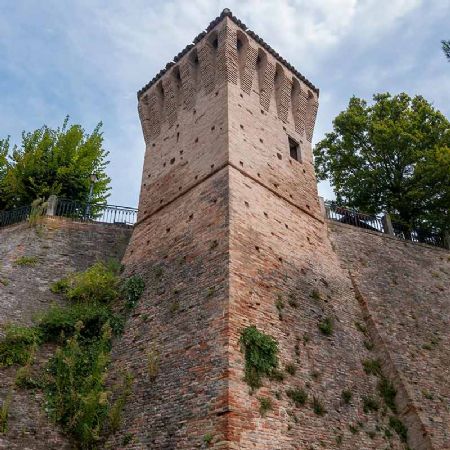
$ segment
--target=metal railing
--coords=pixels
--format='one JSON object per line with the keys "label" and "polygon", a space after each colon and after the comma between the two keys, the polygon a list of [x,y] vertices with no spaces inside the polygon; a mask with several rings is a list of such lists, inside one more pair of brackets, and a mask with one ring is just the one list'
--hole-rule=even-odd
{"label": "metal railing", "polygon": [[325,204],[326,216],[328,219],[343,223],[352,225],[374,231],[385,232],[382,219],[374,215],[365,214],[349,208],[338,206],[332,203]]}
{"label": "metal railing", "polygon": [[65,199],[58,199],[55,212],[55,216],[61,216],[71,218],[75,220],[88,221],[121,225],[132,225],[136,223],[138,210],[134,208],[104,204],[96,204],[82,203]]}
{"label": "metal railing", "polygon": [[31,212],[32,208],[30,204],[29,206],[25,206],[17,208],[7,211],[0,211],[0,227],[9,225],[21,222],[27,220]]}
{"label": "metal railing", "polygon": [[416,229],[412,229],[402,224],[396,222],[392,222],[392,224],[395,236],[402,239],[420,243],[426,243],[426,244],[445,248],[444,238],[441,234],[432,232],[427,230]]}
{"label": "metal railing", "polygon": [[[95,204],[83,203],[71,200],[63,199],[57,199],[51,210],[47,209],[42,216],[56,216],[68,218],[78,221],[111,224],[129,226],[136,224],[138,210],[134,208],[104,204]],[[28,220],[32,212],[32,206],[24,206],[12,210],[0,212],[0,227],[22,222]]]}
{"label": "metal railing", "polygon": [[398,238],[418,243],[423,243],[434,246],[446,248],[447,244],[442,234],[432,231],[409,227],[400,223],[391,221],[388,215],[380,216],[362,213],[353,209],[336,205],[334,202],[325,202],[325,211],[327,219],[338,222],[351,225],[369,230],[396,236]]}

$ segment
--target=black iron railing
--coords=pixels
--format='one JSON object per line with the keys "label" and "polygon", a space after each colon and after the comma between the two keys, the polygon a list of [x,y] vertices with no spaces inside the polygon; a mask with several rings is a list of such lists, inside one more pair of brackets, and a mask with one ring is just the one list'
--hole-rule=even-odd
{"label": "black iron railing", "polygon": [[411,229],[404,225],[396,222],[392,222],[393,230],[396,237],[414,242],[424,243],[435,246],[441,247],[445,247],[444,239],[442,235],[438,233],[434,233],[428,230],[415,229]]}
{"label": "black iron railing", "polygon": [[368,229],[374,231],[385,232],[382,219],[374,215],[365,214],[349,208],[338,206],[332,203],[327,203],[325,206],[327,219],[356,226],[362,228]]}
{"label": "black iron railing", "polygon": [[27,220],[30,215],[32,208],[30,204],[29,206],[25,206],[17,208],[7,211],[0,211],[0,227],[9,225],[21,222]]}
{"label": "black iron railing", "polygon": [[[79,221],[103,223],[128,226],[136,224],[137,218],[138,209],[134,208],[112,205],[83,203],[65,199],[58,199],[55,207],[51,214],[45,212],[43,215],[47,215],[64,217]],[[0,227],[28,220],[32,211],[32,206],[24,206],[13,210],[0,212]]]}
{"label": "black iron railing", "polygon": [[327,219],[382,233],[390,234],[402,239],[414,242],[427,244],[445,248],[446,243],[443,235],[439,233],[416,228],[411,228],[397,222],[391,222],[387,216],[382,217],[375,215],[365,214],[350,208],[339,206],[332,202],[325,202],[325,209]]}

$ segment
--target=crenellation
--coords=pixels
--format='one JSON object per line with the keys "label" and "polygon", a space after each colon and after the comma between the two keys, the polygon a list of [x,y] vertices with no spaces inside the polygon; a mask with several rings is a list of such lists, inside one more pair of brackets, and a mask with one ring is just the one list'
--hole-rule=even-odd
{"label": "crenellation", "polygon": [[203,89],[205,94],[213,92],[215,85],[216,62],[217,38],[218,37],[210,36],[210,39],[205,39],[198,44],[198,56],[200,67],[200,76]]}
{"label": "crenellation", "polygon": [[[306,131],[306,140],[311,141],[317,110],[317,93],[313,93],[302,77],[298,78],[295,69],[275,52],[268,50],[262,40],[247,32],[236,20],[232,20],[226,15],[225,19],[212,23],[207,32],[202,33],[195,39],[196,45],[188,47],[177,55],[174,62],[169,63],[145,89],[145,94],[139,94],[139,104],[143,101],[145,105],[139,107],[141,121],[146,122],[143,126],[146,143],[158,136],[163,122],[167,122],[170,128],[175,122],[180,108],[192,108],[199,95],[208,95],[224,82],[239,85],[243,92],[249,94],[253,90],[257,90],[260,98],[260,105],[267,113],[272,107],[276,110],[278,118],[283,122],[289,122],[291,114],[296,124],[296,130]],[[304,86],[307,93],[307,106],[303,109],[303,100],[294,98],[291,92],[294,84]],[[156,105],[151,96],[154,91],[157,99]],[[146,96],[151,99],[146,101]]]}
{"label": "crenellation", "polygon": [[274,85],[275,91],[275,95],[277,110],[278,118],[284,122],[287,122],[290,105],[291,98],[292,82],[280,64],[276,63],[276,67]]}

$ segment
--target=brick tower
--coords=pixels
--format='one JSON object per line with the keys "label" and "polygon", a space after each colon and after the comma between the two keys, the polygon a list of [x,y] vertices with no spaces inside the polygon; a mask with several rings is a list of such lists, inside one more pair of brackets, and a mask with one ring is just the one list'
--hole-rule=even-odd
{"label": "brick tower", "polygon": [[[173,449],[215,448],[220,449],[302,449],[321,439],[331,449],[336,440],[335,430],[309,408],[303,413],[300,425],[291,418],[298,416],[284,390],[302,386],[301,374],[307,378],[320,368],[325,384],[311,380],[310,397],[322,398],[326,408],[340,399],[341,387],[334,379],[337,359],[340,365],[338,378],[347,376],[357,364],[358,351],[347,352],[360,337],[341,332],[339,349],[322,341],[318,333],[317,321],[341,306],[346,312],[337,327],[353,324],[349,309],[357,316],[357,307],[348,278],[341,275],[329,244],[319,204],[312,158],[311,143],[318,105],[318,89],[226,9],[138,94],[140,118],[146,145],[138,219],[124,262],[128,272],[143,274],[147,289],[114,352],[117,367],[126,367],[136,375],[133,398],[125,412],[123,428],[113,443],[120,448],[121,436],[128,432],[136,438],[134,448]],[[288,384],[280,386],[268,379],[260,390],[252,395],[243,379],[244,359],[238,342],[243,329],[253,324],[279,341],[281,367],[303,361]],[[271,398],[271,407],[264,418],[260,412],[260,396]],[[352,420],[343,413],[332,418],[337,429]],[[367,437],[347,448],[376,448]],[[312,293],[320,291],[325,300],[319,309]],[[333,307],[327,305],[334,289],[340,293]]]}

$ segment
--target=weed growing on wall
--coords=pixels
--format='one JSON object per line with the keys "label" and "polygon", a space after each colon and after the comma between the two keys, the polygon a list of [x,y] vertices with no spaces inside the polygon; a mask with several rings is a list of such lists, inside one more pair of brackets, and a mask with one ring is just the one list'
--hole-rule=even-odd
{"label": "weed growing on wall", "polygon": [[[119,264],[97,263],[85,271],[74,274],[52,285],[51,291],[65,296],[69,303],[65,306],[54,306],[39,317],[34,327],[23,327],[11,326],[7,327],[4,340],[0,342],[0,363],[9,365],[16,364],[26,365],[17,372],[15,383],[18,387],[44,389],[46,401],[46,410],[52,419],[59,424],[76,439],[80,448],[89,449],[98,447],[103,435],[107,432],[114,432],[120,427],[121,413],[131,392],[132,377],[126,374],[122,385],[115,394],[116,400],[112,403],[111,394],[106,385],[111,346],[113,336],[122,332],[125,316],[114,312],[113,302],[121,297],[125,303],[124,314],[136,304],[145,287],[142,279],[136,275],[123,281],[119,277]],[[45,379],[39,380],[32,379],[30,368],[33,354],[38,345],[44,342],[55,342],[60,345],[55,354],[49,361]],[[3,415],[7,418],[7,411]]]}
{"label": "weed growing on wall", "polygon": [[39,329],[9,324],[5,328],[5,337],[0,343],[0,365],[10,366],[15,364],[26,365],[31,359],[35,349],[39,343],[41,338]]}
{"label": "weed growing on wall", "polygon": [[334,327],[332,319],[328,317],[326,317],[318,323],[318,327],[321,332],[326,336],[331,336],[333,333]]}
{"label": "weed growing on wall", "polygon": [[38,257],[34,256],[21,256],[15,260],[15,264],[21,266],[30,266],[34,267],[39,261]]}
{"label": "weed growing on wall", "polygon": [[259,400],[260,405],[259,409],[261,417],[265,417],[268,412],[273,408],[272,400],[268,397],[261,397],[257,400]]}
{"label": "weed growing on wall", "polygon": [[6,433],[8,429],[8,425],[9,411],[12,400],[12,389],[10,389],[5,399],[1,405],[0,406],[0,433]]}
{"label": "weed growing on wall", "polygon": [[259,388],[262,384],[262,377],[271,375],[272,371],[278,367],[278,342],[271,336],[259,331],[254,325],[246,328],[242,331],[240,340],[241,348],[245,356],[245,375],[244,379],[253,390]]}
{"label": "weed growing on wall", "polygon": [[296,388],[294,389],[289,389],[286,391],[286,395],[292,400],[293,400],[296,406],[298,407],[302,406],[306,403],[308,396],[307,392],[302,389]]}

